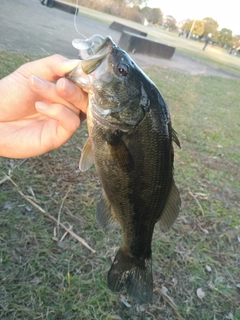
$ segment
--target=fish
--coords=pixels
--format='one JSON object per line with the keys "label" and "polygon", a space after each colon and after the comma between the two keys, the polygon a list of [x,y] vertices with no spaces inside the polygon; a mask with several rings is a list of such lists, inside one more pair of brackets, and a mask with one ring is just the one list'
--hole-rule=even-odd
{"label": "fish", "polygon": [[162,231],[167,232],[178,216],[181,204],[181,196],[173,178],[174,164],[174,156],[173,141],[180,147],[180,143],[176,132],[172,127],[170,115],[167,105],[158,88],[125,51],[116,45],[108,35],[93,52],[80,62],[78,66],[67,75],[68,78],[88,93],[89,99],[87,115],[88,138],[83,148],[79,166],[81,171],[86,171],[94,164],[103,190],[100,200],[96,206],[96,219],[104,230],[109,230],[116,223],[120,225],[122,236],[122,244],[116,255],[108,273],[107,282],[109,289],[116,293],[125,291],[134,300],[139,303],[152,303],[153,294],[152,253],[151,245],[155,226],[158,221]]}

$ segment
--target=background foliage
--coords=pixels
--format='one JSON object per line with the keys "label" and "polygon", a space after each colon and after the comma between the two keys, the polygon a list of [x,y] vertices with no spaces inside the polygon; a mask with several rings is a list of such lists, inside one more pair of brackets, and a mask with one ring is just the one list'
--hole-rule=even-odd
{"label": "background foliage", "polygon": [[[170,31],[177,31],[181,30],[187,33],[189,33],[195,20],[192,20],[177,22],[173,16],[164,16],[160,8],[151,8],[147,6],[148,0],[101,0],[97,1],[93,0],[78,0],[79,5],[99,11],[114,15],[133,21],[140,23],[143,23],[147,20],[150,24],[167,29]],[[200,39],[204,39],[209,33],[213,34],[211,40],[215,43],[229,48],[234,45],[236,48],[240,47],[240,35],[236,36],[232,36],[232,31],[225,28],[219,31],[218,28],[219,26],[217,21],[210,17],[206,17],[201,20],[196,20],[195,25],[192,31],[192,35],[199,37]],[[65,0],[75,5],[76,1],[74,0]]]}

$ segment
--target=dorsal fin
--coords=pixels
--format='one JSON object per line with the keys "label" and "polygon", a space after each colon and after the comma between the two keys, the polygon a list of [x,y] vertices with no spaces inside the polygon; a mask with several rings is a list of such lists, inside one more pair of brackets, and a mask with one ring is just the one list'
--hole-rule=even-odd
{"label": "dorsal fin", "polygon": [[92,148],[92,144],[90,138],[88,138],[87,141],[86,141],[82,151],[80,160],[79,164],[79,168],[81,171],[85,171],[89,169],[94,163]]}
{"label": "dorsal fin", "polygon": [[181,145],[179,140],[177,136],[177,132],[172,128],[172,140],[176,143],[179,148],[181,148]]}

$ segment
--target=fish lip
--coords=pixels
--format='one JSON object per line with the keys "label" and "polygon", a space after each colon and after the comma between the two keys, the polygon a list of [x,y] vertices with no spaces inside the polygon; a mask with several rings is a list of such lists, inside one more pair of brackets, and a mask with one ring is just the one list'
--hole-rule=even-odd
{"label": "fish lip", "polygon": [[112,48],[116,46],[111,37],[107,36],[103,42],[96,50],[96,51],[84,60],[82,62],[82,69],[84,73],[89,74],[93,72],[112,51]]}
{"label": "fish lip", "polygon": [[109,49],[113,47],[114,46],[116,46],[111,37],[109,36],[107,36],[102,43],[98,47],[95,52],[86,59],[87,60],[93,56],[97,54],[102,50],[107,48]]}

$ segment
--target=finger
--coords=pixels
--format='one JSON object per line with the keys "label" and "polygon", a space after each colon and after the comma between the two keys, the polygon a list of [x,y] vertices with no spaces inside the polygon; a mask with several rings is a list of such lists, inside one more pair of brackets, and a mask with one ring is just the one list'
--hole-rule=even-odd
{"label": "finger", "polygon": [[[78,115],[74,112],[65,106],[60,104],[51,104],[43,102],[36,102],[36,108],[38,112],[46,116],[51,119],[59,121],[58,122],[58,129],[57,133],[59,136],[60,141],[64,140],[64,142],[76,131],[80,124],[80,119]],[[59,143],[62,144],[63,142]],[[65,130],[60,130],[63,129]]]}
{"label": "finger", "polygon": [[56,90],[56,85],[53,83],[44,80],[40,78],[33,75],[28,79],[28,83],[31,90],[39,95],[42,99],[51,103],[55,103],[64,105],[71,109],[77,114],[79,114],[79,109],[74,106],[59,95]]}
{"label": "finger", "polygon": [[82,111],[82,112],[86,113],[87,109],[88,99],[88,94],[81,89],[77,85],[65,78],[61,78],[57,81],[56,86],[56,90],[59,95],[60,96]]}
{"label": "finger", "polygon": [[64,76],[78,65],[79,61],[80,60],[74,59],[76,60],[70,60],[60,55],[55,54],[49,57],[34,61],[27,63],[20,67],[17,71],[24,75],[24,76],[28,78],[32,75],[36,75],[49,81],[54,81]]}

